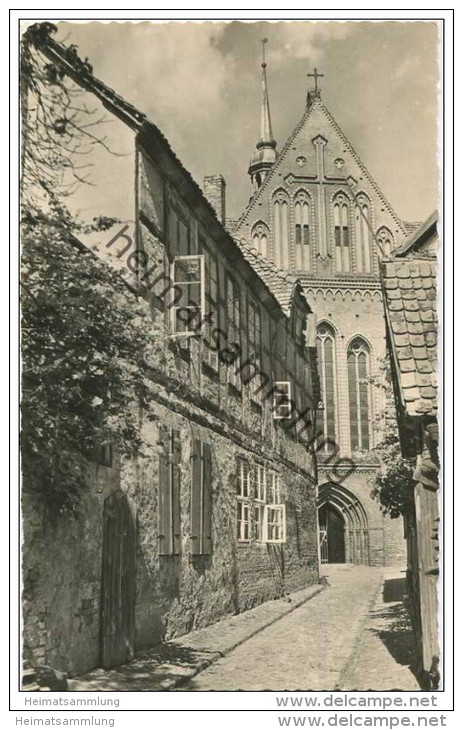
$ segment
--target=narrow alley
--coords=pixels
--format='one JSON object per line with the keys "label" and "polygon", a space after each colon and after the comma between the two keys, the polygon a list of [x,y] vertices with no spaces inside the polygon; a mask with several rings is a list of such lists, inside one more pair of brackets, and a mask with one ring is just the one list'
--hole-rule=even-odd
{"label": "narrow alley", "polygon": [[135,658],[133,662],[112,670],[99,669],[71,681],[71,690],[83,691],[249,691],[392,690],[415,691],[421,688],[412,671],[416,658],[412,631],[402,599],[404,574],[400,569],[385,569],[343,564],[324,566],[325,585],[321,591],[316,587],[301,599],[295,594],[290,597],[295,606],[293,610],[289,602],[273,601],[173,641]]}
{"label": "narrow alley", "polygon": [[[420,686],[406,663],[409,659],[403,629],[396,638],[398,617],[403,617],[398,588],[403,580],[394,573],[394,577],[383,580],[382,569],[345,565],[326,565],[325,572],[328,585],[324,591],[242,645],[198,675],[185,689],[189,691],[224,690],[372,690],[417,690]],[[402,657],[391,651],[389,644],[401,645]]]}

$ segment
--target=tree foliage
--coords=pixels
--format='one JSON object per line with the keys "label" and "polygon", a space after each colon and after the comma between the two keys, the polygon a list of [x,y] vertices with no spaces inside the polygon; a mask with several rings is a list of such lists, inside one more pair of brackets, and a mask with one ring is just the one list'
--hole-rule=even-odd
{"label": "tree foliage", "polygon": [[[111,441],[124,458],[139,453],[143,446],[139,425],[141,409],[148,408],[148,386],[145,353],[158,338],[144,303],[140,302],[117,273],[79,242],[78,235],[84,225],[71,216],[65,205],[68,188],[59,186],[70,172],[76,183],[75,154],[80,147],[77,116],[72,118],[64,148],[59,120],[67,119],[70,105],[75,105],[76,95],[69,96],[65,80],[60,70],[39,63],[33,49],[27,47],[22,82],[27,88],[28,110],[34,109],[36,127],[29,137],[30,118],[25,130],[26,162],[23,175],[21,284],[22,292],[22,457],[24,489],[35,490],[55,515],[66,511],[77,513],[80,494],[86,485],[87,464],[103,441]],[[111,225],[112,221],[98,220],[91,225],[98,230]],[[46,114],[36,114],[41,104]],[[38,186],[42,199],[33,192]]]}
{"label": "tree foliage", "polygon": [[[56,27],[49,23],[34,24],[25,32],[21,45],[22,190],[22,204],[38,206],[42,211],[49,205],[62,208],[66,200],[70,198],[82,184],[92,185],[91,174],[95,164],[92,160],[92,154],[96,147],[104,148],[109,154],[118,156],[118,152],[110,148],[103,130],[111,120],[79,85],[67,77],[60,65],[50,63],[41,48],[48,35],[56,31]],[[73,67],[91,73],[91,65],[80,59],[75,46],[63,47],[64,54]]]}
{"label": "tree foliage", "polygon": [[407,459],[402,456],[401,452],[396,413],[393,395],[389,360],[385,359],[380,364],[380,377],[374,380],[373,385],[384,390],[386,404],[385,411],[381,415],[381,423],[382,439],[375,449],[380,461],[381,467],[374,480],[372,492],[372,497],[380,503],[383,513],[395,518],[408,514],[413,510],[413,476],[414,463],[412,459]]}

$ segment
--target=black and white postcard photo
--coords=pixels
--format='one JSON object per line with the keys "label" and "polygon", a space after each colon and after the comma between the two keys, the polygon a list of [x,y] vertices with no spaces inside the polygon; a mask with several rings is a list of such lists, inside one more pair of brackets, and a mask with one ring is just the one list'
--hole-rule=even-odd
{"label": "black and white postcard photo", "polygon": [[451,378],[444,377],[444,329],[451,348],[452,301],[444,310],[444,294],[451,294],[453,241],[444,180],[444,102],[453,85],[444,73],[444,54],[452,51],[453,10],[378,11],[291,11],[11,10],[11,27],[17,54],[12,67],[14,155],[19,169],[11,188],[19,211],[16,274],[19,295],[18,378],[19,486],[14,495],[17,613],[17,644],[11,658],[12,725],[72,724],[151,728],[186,710],[204,728],[236,728],[246,710],[272,710],[251,716],[255,729],[297,725],[454,727],[452,656],[452,518],[452,472],[445,469],[444,443],[452,449],[452,431],[444,429],[444,394],[451,414]]}

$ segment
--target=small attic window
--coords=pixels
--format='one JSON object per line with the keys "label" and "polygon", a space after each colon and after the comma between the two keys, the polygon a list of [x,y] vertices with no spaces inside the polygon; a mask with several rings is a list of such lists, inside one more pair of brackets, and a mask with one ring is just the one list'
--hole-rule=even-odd
{"label": "small attic window", "polygon": [[290,419],[292,414],[291,391],[291,381],[276,381],[273,390],[273,405],[272,409],[273,413],[273,418],[276,420]]}

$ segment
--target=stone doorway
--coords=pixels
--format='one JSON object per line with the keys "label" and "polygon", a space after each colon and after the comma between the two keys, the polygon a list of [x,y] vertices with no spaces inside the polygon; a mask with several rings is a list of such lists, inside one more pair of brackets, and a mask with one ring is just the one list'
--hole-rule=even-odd
{"label": "stone doorway", "polygon": [[319,508],[319,526],[321,538],[320,546],[321,558],[322,563],[346,563],[345,544],[345,537],[344,520],[342,514],[334,507],[328,503]]}
{"label": "stone doorway", "polygon": [[327,483],[319,487],[318,508],[320,556],[321,563],[346,563],[366,565],[370,565],[369,533],[367,515],[358,498],[343,486],[335,483]]}

